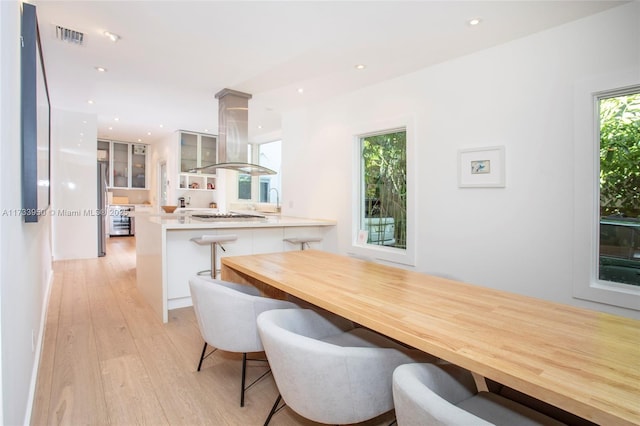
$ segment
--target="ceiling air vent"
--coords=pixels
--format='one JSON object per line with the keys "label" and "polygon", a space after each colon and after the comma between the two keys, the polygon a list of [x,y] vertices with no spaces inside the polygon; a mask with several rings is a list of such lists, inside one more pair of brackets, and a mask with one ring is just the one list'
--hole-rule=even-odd
{"label": "ceiling air vent", "polygon": [[56,26],[56,37],[60,40],[74,44],[81,45],[83,44],[84,34],[81,32],[59,26]]}

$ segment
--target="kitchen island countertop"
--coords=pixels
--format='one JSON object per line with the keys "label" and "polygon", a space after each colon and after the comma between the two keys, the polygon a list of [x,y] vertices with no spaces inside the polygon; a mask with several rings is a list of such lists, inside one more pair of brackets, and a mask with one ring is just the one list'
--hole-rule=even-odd
{"label": "kitchen island countertop", "polygon": [[336,221],[332,220],[305,218],[275,215],[266,215],[262,218],[230,218],[202,219],[196,218],[190,215],[182,214],[173,216],[169,214],[156,216],[154,215],[147,218],[151,222],[162,226],[164,230],[181,229],[208,229],[231,228],[259,228],[282,227],[311,226],[331,226],[336,225]]}

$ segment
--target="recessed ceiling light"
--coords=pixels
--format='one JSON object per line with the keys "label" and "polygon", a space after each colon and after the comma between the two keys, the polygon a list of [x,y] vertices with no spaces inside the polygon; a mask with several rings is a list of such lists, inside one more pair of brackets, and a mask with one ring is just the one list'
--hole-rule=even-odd
{"label": "recessed ceiling light", "polygon": [[146,133],[148,134],[147,135],[151,136],[152,133],[150,131]]}
{"label": "recessed ceiling light", "polygon": [[90,100],[87,101],[88,104],[93,104],[94,102],[94,101],[90,99]]}
{"label": "recessed ceiling light", "polygon": [[96,66],[95,69],[99,72],[106,72],[107,70],[106,68],[98,66]]}
{"label": "recessed ceiling light", "polygon": [[163,124],[160,124],[159,127],[162,128],[164,127]]}
{"label": "recessed ceiling light", "polygon": [[468,21],[468,24],[471,26],[475,26],[481,23],[483,21],[479,18],[473,18]]}
{"label": "recessed ceiling light", "polygon": [[354,66],[356,67],[355,68],[359,70],[362,70],[366,68],[366,65],[362,64],[358,64]]}
{"label": "recessed ceiling light", "polygon": [[303,88],[299,88],[298,87],[297,92],[300,94],[304,93],[304,89]]}
{"label": "recessed ceiling light", "polygon": [[208,132],[208,129],[204,129],[204,132]]}
{"label": "recessed ceiling light", "polygon": [[110,126],[109,125],[108,130],[113,130],[113,128],[114,127]]}
{"label": "recessed ceiling light", "polygon": [[140,138],[137,139],[138,142],[142,142],[142,139]]}
{"label": "recessed ceiling light", "polygon": [[107,31],[106,32],[105,30],[104,35],[108,38],[113,42],[116,42],[122,38],[118,35],[114,33]]}
{"label": "recessed ceiling light", "polygon": [[258,129],[262,129],[262,125],[258,125],[257,127]]}

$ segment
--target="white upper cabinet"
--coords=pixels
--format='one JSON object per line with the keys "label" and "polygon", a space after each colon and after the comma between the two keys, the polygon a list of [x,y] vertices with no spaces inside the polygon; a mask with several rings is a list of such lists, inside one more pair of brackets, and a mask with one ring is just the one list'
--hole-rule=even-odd
{"label": "white upper cabinet", "polygon": [[108,162],[109,177],[108,178],[108,186],[112,188],[139,189],[148,189],[148,180],[146,175],[148,158],[147,153],[148,149],[148,145],[143,144],[111,141],[98,140],[98,159],[104,161]]}
{"label": "white upper cabinet", "polygon": [[129,153],[129,143],[112,142],[112,165],[113,169],[111,186],[117,188],[129,188],[129,172],[130,168]]}
{"label": "white upper cabinet", "polygon": [[131,144],[130,151],[131,164],[130,183],[130,188],[143,189],[148,187],[146,172],[147,145],[139,144]]}
{"label": "white upper cabinet", "polygon": [[193,132],[179,131],[180,159],[179,188],[183,189],[202,190],[213,190],[216,186],[216,175],[214,170],[198,170],[199,168],[217,164],[217,138],[213,135],[204,134]]}
{"label": "white upper cabinet", "polygon": [[185,173],[216,174],[203,170],[194,171],[196,169],[212,165],[217,163],[217,140],[216,136],[190,132],[180,132],[180,172]]}

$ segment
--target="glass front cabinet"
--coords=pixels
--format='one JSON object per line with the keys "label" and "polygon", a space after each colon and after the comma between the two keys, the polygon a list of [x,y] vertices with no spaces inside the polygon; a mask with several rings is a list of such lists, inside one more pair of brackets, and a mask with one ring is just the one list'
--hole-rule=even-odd
{"label": "glass front cabinet", "polygon": [[190,173],[215,174],[215,172],[204,170],[195,170],[200,168],[215,164],[217,163],[217,136],[183,131],[179,133],[180,137],[180,155],[181,173]]}
{"label": "glass front cabinet", "polygon": [[180,166],[179,187],[185,189],[198,189],[211,190],[215,189],[215,170],[200,169],[217,163],[217,138],[213,135],[204,134],[193,132],[179,131],[180,153]]}
{"label": "glass front cabinet", "polygon": [[146,173],[147,169],[147,154],[148,146],[144,144],[121,142],[98,140],[98,149],[99,159],[108,161],[109,179],[108,185],[112,188],[137,189],[148,189],[148,181]]}
{"label": "glass front cabinet", "polygon": [[129,169],[130,171],[129,162],[129,144],[124,143],[112,142],[112,154],[113,162],[112,160],[113,169],[111,186],[119,188],[129,188]]}
{"label": "glass front cabinet", "polygon": [[198,155],[198,135],[192,133],[180,132],[180,161],[181,167],[180,172],[184,173],[188,173],[192,170],[198,167],[198,163],[197,159]]}
{"label": "glass front cabinet", "polygon": [[147,150],[147,145],[139,144],[131,144],[130,149],[131,166],[130,183],[130,188],[142,189],[147,188],[146,166]]}

